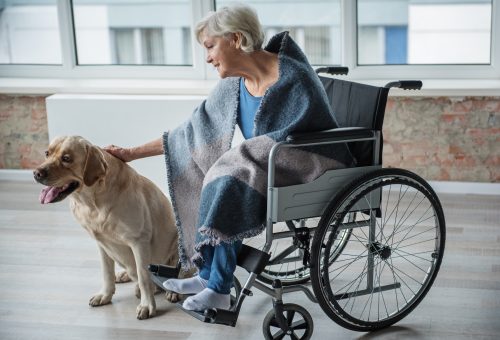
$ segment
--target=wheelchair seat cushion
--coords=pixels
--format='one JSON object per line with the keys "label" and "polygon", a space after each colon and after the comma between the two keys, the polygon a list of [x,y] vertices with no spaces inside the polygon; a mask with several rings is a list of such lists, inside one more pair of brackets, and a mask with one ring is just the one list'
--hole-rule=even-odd
{"label": "wheelchair seat cushion", "polygon": [[[339,127],[330,111],[324,88],[302,52],[286,31],[273,37],[265,49],[279,55],[279,80],[266,91],[255,117],[254,137],[233,148],[231,144],[237,117],[240,78],[233,77],[222,79],[208,97],[193,113],[189,120],[177,128],[164,134],[163,139],[169,191],[174,208],[179,235],[179,255],[185,270],[193,264],[200,264],[202,260],[199,250],[204,246],[234,241],[259,234],[264,228],[266,210],[268,154],[272,147],[293,132],[315,131]],[[309,148],[285,149],[280,152],[276,166],[276,186],[284,186],[312,181],[327,170],[353,165],[353,159],[345,144],[336,144],[327,148],[323,147],[313,150]]]}

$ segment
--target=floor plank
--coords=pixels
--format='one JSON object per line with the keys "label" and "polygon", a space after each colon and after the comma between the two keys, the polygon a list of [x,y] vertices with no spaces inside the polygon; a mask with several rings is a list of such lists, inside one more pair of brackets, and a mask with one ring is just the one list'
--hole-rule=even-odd
{"label": "floor plank", "polygon": [[[33,183],[0,181],[0,339],[222,339],[262,339],[262,320],[271,307],[271,299],[256,289],[253,297],[245,299],[236,328],[205,324],[191,318],[157,295],[158,317],[140,321],[135,318],[135,308],[138,302],[134,295],[134,283],[119,284],[111,305],[94,308],[88,306],[88,298],[100,288],[100,266],[96,244],[77,223],[69,211],[68,202],[42,206],[38,202],[39,186]],[[499,339],[500,333],[500,196],[440,195],[445,212],[447,224],[447,240],[445,254],[440,273],[427,297],[410,315],[393,327],[376,333],[356,333],[338,326],[326,316],[319,306],[311,302],[301,293],[292,293],[285,296],[285,302],[292,302],[306,307],[313,317],[315,325],[313,339]],[[242,282],[247,278],[239,269],[237,274]]]}

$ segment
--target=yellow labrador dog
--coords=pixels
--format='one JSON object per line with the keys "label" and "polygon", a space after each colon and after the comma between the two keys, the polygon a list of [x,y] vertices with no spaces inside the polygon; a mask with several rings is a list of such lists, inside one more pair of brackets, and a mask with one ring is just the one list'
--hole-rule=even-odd
{"label": "yellow labrador dog", "polygon": [[[141,298],[137,310],[137,319],[149,318],[155,314],[154,288],[149,276],[147,266],[152,263],[165,264],[175,266],[178,260],[177,246],[178,240],[172,206],[166,197],[151,181],[140,175],[128,165],[79,136],[57,137],[50,145],[46,155],[46,160],[34,172],[35,180],[47,186],[40,194],[40,201],[44,204],[58,202],[69,196],[71,209],[75,217],[97,242],[101,259],[104,283],[100,292],[91,297],[89,303],[92,307],[109,304],[115,291],[115,282],[127,282],[131,279],[138,283],[136,287],[136,295]],[[115,262],[127,271],[115,275]]]}

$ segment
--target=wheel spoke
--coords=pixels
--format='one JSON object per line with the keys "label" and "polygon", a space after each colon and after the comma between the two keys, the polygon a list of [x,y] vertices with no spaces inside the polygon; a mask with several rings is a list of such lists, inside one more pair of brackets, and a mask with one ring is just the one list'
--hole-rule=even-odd
{"label": "wheel spoke", "polygon": [[[374,286],[372,281],[372,286],[370,294],[369,292],[369,297],[362,311],[360,316],[362,316],[363,315],[366,308],[368,304],[369,301],[370,305],[370,306],[368,310],[368,319],[369,321],[370,317],[371,308],[373,300],[373,295],[375,287],[375,284]],[[374,265],[373,268],[374,271],[377,265]]]}
{"label": "wheel spoke", "polygon": [[[385,221],[384,220],[383,225],[387,225],[386,224],[391,218],[395,211],[397,217],[397,212],[399,205],[400,204],[395,204],[395,205],[392,209],[392,210],[388,217],[387,215]],[[398,193],[399,198],[398,203],[400,202],[401,198],[401,187],[400,185],[399,195]],[[389,201],[389,196],[388,198],[388,203]]]}
{"label": "wheel spoke", "polygon": [[[409,204],[408,203],[406,208],[400,220],[401,221],[406,214],[408,210],[417,196],[418,194],[418,192],[416,192]],[[397,229],[398,229],[400,224],[401,226],[411,214],[414,211],[412,211],[404,221],[399,223],[399,225],[395,222],[394,228]],[[397,205],[399,206],[400,201],[398,201]],[[409,188],[410,187],[407,187],[407,191]],[[417,206],[418,208],[418,205]]]}
{"label": "wheel spoke", "polygon": [[[402,250],[401,251],[401,247],[397,248],[399,249],[393,249],[392,248],[393,252],[400,253],[402,252],[403,253],[407,256],[412,256],[424,261],[431,263],[435,261],[431,260],[430,260],[417,255],[424,254],[432,253],[436,252],[434,250],[415,253],[409,253]],[[399,258],[403,256],[403,255],[396,256],[390,255],[394,258]]]}
{"label": "wheel spoke", "polygon": [[273,339],[281,340],[282,339],[286,336],[286,333],[282,330],[279,331],[273,335]]}
{"label": "wheel spoke", "polygon": [[[345,286],[340,289],[335,293],[339,294],[337,293],[341,290],[343,290],[348,284],[348,289],[347,287],[346,292],[349,292],[349,290],[358,280],[359,278],[359,281],[354,291],[358,291],[362,281],[367,276],[367,272],[365,272],[365,270],[368,266],[368,258],[365,262],[364,268],[363,269],[360,275],[359,275],[353,280]],[[349,303],[351,299],[351,297],[349,297],[346,302],[345,306],[347,306]],[[351,308],[354,306],[354,302],[353,301],[353,305]]]}
{"label": "wheel spoke", "polygon": [[[386,314],[387,318],[389,316],[388,307],[387,309],[387,304],[384,297],[383,291],[381,291],[379,297],[381,294],[383,305],[384,303],[384,307]],[[381,274],[387,263],[386,264],[385,260],[382,268],[380,272],[380,273]],[[381,284],[380,279],[380,275],[379,276],[379,288]],[[396,282],[394,279],[393,283],[395,284]],[[380,312],[379,313],[380,315]]]}
{"label": "wheel spoke", "polygon": [[[421,282],[420,282],[400,269],[394,266],[392,268],[396,271],[404,275],[410,279],[414,281],[418,284],[421,285]],[[396,274],[401,281],[403,281],[409,290],[411,290],[414,295],[416,294],[410,287],[407,283],[406,285],[406,281],[404,281],[400,275],[396,273]]]}
{"label": "wheel spoke", "polygon": [[400,255],[400,258],[404,259],[406,261],[411,264],[416,268],[423,272],[425,274],[427,274],[427,271],[421,268],[413,262],[407,259],[406,256]]}
{"label": "wheel spoke", "polygon": [[431,238],[431,239],[418,242],[415,243],[402,246],[399,246],[401,243],[408,240],[423,234],[436,229],[433,227],[429,228],[429,229],[419,233],[411,236],[402,240],[394,247],[391,249],[398,249],[426,242],[432,241],[436,239],[436,237]]}
{"label": "wheel spoke", "polygon": [[287,322],[287,325],[290,326],[292,325],[294,316],[295,316],[295,311],[293,310],[289,310],[288,309],[286,318]]}
{"label": "wheel spoke", "polygon": [[[340,275],[348,268],[350,264],[354,263],[359,258],[356,258],[348,264],[346,264],[336,269],[334,267],[330,272],[329,270],[328,274],[333,274],[337,269],[344,268],[343,270],[334,277],[329,280],[330,282],[334,280]],[[368,258],[366,261],[365,268],[366,268],[368,262]],[[368,257],[368,255],[364,256],[362,257]]]}
{"label": "wheel spoke", "polygon": [[[391,266],[390,264],[389,267],[393,275],[394,282],[396,282],[396,276],[407,286],[406,282],[400,278],[398,274],[395,272],[394,267],[392,263],[392,258],[390,258],[391,262]],[[399,289],[403,298],[404,299],[407,304],[408,302],[408,300],[404,294],[404,292],[402,289],[402,287],[399,288]],[[397,310],[399,311],[399,304]]]}
{"label": "wheel spoke", "polygon": [[307,322],[303,319],[292,323],[291,328],[295,330],[307,329]]}
{"label": "wheel spoke", "polygon": [[[406,228],[404,229],[409,229],[405,235],[402,239],[406,239],[405,238],[411,231],[418,223],[422,222],[421,219],[422,217],[419,220],[411,226],[409,227],[411,228]],[[432,208],[432,206],[429,206],[422,216],[423,216],[425,215],[430,208]],[[394,231],[392,236],[394,237],[396,231]],[[417,206],[412,212],[416,210],[418,206]],[[401,241],[396,245],[397,248],[397,246]],[[420,204],[422,202],[419,202],[419,206]],[[422,199],[425,199],[425,195],[424,198]],[[394,238],[393,239],[394,241]]]}
{"label": "wheel spoke", "polygon": [[348,269],[350,265],[358,260],[358,259],[368,257],[368,254],[363,256],[362,255],[368,250],[365,250],[365,251],[350,262],[341,266],[336,268],[332,268],[332,270],[327,273],[332,274],[333,274],[333,272],[343,268],[343,270],[336,275],[336,276],[329,280],[334,280],[346,270]]}

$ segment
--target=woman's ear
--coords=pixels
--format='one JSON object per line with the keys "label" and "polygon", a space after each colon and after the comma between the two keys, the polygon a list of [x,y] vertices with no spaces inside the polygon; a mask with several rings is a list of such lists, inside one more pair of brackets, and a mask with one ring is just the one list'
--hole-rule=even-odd
{"label": "woman's ear", "polygon": [[241,32],[235,32],[237,33],[233,33],[232,40],[234,44],[234,45],[237,49],[241,49],[242,44],[243,40],[243,36]]}

